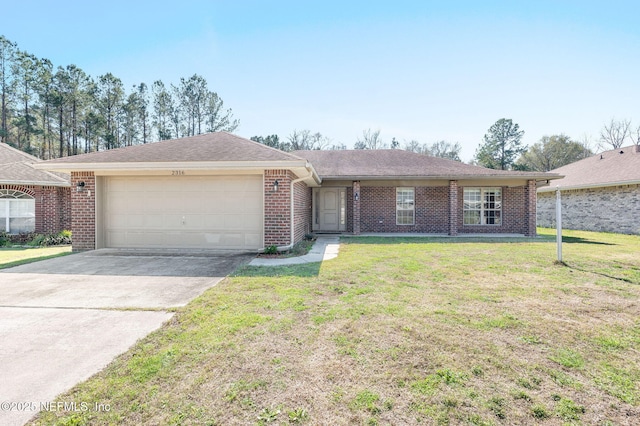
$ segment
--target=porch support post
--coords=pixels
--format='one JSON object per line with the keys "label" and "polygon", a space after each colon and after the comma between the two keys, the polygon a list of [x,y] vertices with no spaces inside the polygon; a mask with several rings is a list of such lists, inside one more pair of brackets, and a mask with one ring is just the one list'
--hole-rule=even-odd
{"label": "porch support post", "polygon": [[360,181],[353,181],[353,234],[357,235],[360,234]]}
{"label": "porch support post", "polygon": [[525,206],[526,228],[526,236],[531,237],[536,237],[537,233],[536,224],[537,226],[537,214],[536,210],[537,196],[537,188],[535,180],[528,180],[527,185],[525,191]]}
{"label": "porch support post", "polygon": [[458,233],[458,181],[454,180],[450,180],[449,183],[449,236],[456,236]]}

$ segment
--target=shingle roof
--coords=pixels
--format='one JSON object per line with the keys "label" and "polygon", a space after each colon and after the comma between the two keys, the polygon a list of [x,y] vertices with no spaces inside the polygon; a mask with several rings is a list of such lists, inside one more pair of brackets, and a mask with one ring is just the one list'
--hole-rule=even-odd
{"label": "shingle roof", "polygon": [[559,168],[552,171],[561,174],[564,178],[554,181],[550,187],[541,189],[540,192],[555,191],[556,186],[566,189],[611,186],[634,183],[640,183],[640,147],[634,146],[626,147],[604,152]]}
{"label": "shingle roof", "polygon": [[58,173],[35,169],[31,166],[42,161],[35,157],[14,148],[4,143],[0,143],[0,184],[16,184],[31,185],[54,186],[70,186],[68,174]]}
{"label": "shingle roof", "polygon": [[117,163],[192,162],[223,161],[281,161],[302,160],[293,155],[226,132],[215,132],[177,139],[160,141],[143,145],[138,145],[104,151],[90,153],[50,160],[47,164]]}
{"label": "shingle roof", "polygon": [[382,150],[366,150],[294,151],[294,154],[307,160],[312,164],[320,177],[325,178],[374,178],[407,177],[442,179],[472,177],[501,178],[529,178],[548,179],[554,176],[545,173],[506,171],[489,169],[456,161],[429,156],[399,149],[386,149]]}

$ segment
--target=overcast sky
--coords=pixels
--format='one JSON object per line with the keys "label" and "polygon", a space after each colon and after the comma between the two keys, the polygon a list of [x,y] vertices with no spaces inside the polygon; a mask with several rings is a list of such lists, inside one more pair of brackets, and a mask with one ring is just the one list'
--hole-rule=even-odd
{"label": "overcast sky", "polygon": [[531,145],[545,135],[564,133],[578,140],[591,136],[596,143],[601,127],[612,118],[631,119],[636,127],[640,124],[640,1],[429,1],[241,1],[70,1],[20,0],[0,5],[0,33],[28,52],[50,60],[57,66],[75,64],[94,77],[110,72],[123,80],[127,89],[139,82],[150,84],[159,78],[168,84],[197,73],[204,76],[241,123],[236,133],[241,136],[277,134],[283,139],[295,129],[310,129],[351,148],[364,129],[380,130],[383,140],[431,142],[445,140],[463,144],[462,159],[469,160],[489,127],[499,118],[511,118],[525,131],[524,142]]}

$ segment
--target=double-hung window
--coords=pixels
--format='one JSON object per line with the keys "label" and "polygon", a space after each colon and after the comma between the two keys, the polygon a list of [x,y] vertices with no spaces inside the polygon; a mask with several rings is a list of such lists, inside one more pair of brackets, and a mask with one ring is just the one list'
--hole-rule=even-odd
{"label": "double-hung window", "polygon": [[400,187],[396,189],[396,225],[414,225],[415,221],[415,192],[414,188]]}
{"label": "double-hung window", "polygon": [[464,225],[502,225],[501,217],[502,203],[501,188],[464,188],[463,219]]}
{"label": "double-hung window", "polygon": [[33,232],[35,229],[35,200],[29,195],[20,191],[7,189],[0,189],[0,232],[5,232],[13,234]]}

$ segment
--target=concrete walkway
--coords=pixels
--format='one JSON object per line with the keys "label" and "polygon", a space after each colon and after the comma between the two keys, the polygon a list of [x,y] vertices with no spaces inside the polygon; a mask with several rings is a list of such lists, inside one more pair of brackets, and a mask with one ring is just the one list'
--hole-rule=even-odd
{"label": "concrete walkway", "polygon": [[308,254],[302,256],[285,258],[255,258],[248,264],[254,266],[278,266],[302,264],[309,263],[320,262],[336,258],[339,251],[339,236],[322,236],[317,238],[313,246]]}

